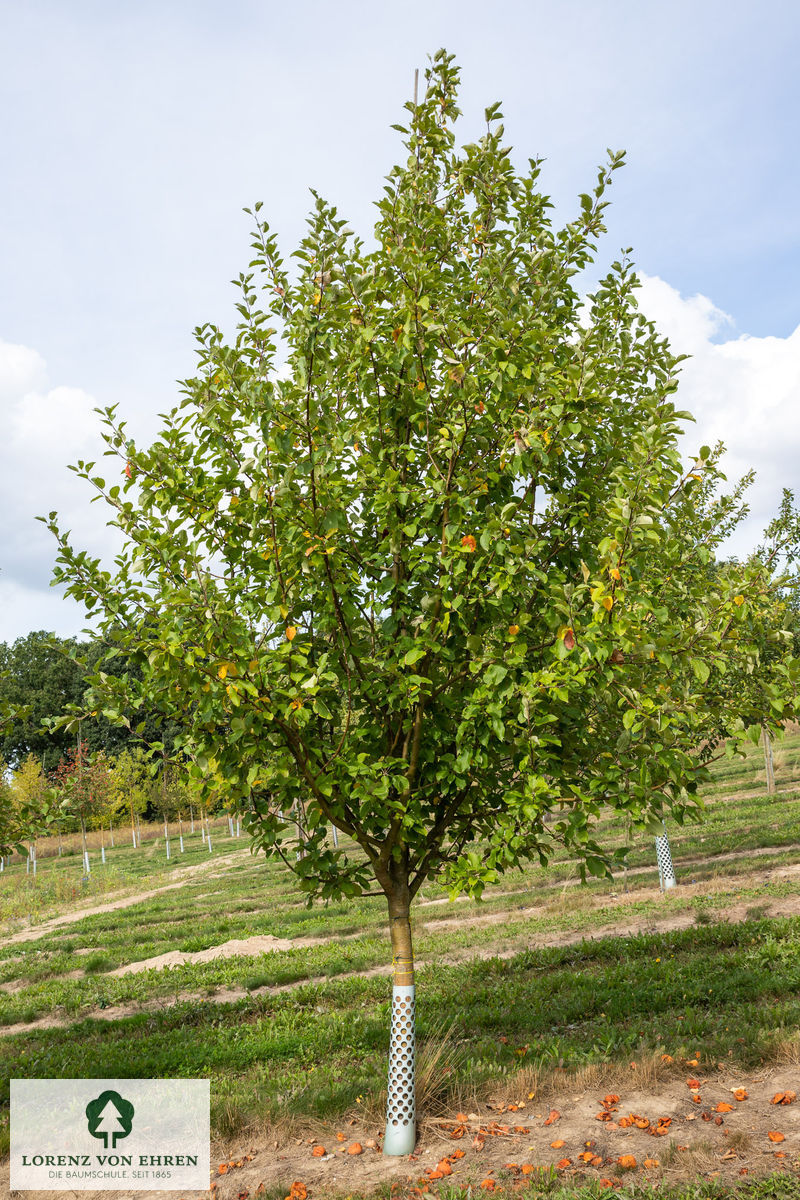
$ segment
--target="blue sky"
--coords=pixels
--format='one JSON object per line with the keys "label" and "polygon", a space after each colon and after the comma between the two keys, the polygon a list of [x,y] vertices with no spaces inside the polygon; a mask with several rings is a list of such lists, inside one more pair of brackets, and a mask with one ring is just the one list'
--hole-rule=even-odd
{"label": "blue sky", "polygon": [[373,201],[400,148],[391,128],[411,92],[414,71],[442,44],[455,53],[463,71],[463,142],[479,134],[483,107],[500,98],[516,163],[545,156],[544,185],[566,219],[610,146],[628,150],[628,167],[616,176],[603,253],[608,260],[628,244],[646,280],[641,303],[692,361],[685,370],[682,403],[699,417],[695,443],[722,435],[730,446],[729,473],[757,467],[752,520],[735,548],[743,553],[778,502],[781,485],[796,486],[800,456],[800,228],[797,217],[800,8],[795,4],[623,0],[478,4],[409,0],[404,5],[307,0],[301,7],[254,0],[145,0],[114,4],[76,0],[0,2],[0,104],[5,185],[0,196],[0,427],[7,463],[0,485],[0,641],[43,627],[74,634],[83,624],[80,612],[48,588],[54,545],[33,515],[59,508],[81,544],[99,552],[110,545],[101,514],[64,466],[99,449],[92,405],[118,403],[139,438],[153,434],[157,415],[176,400],[175,380],[193,372],[192,327],[202,322],[231,323],[234,294],[228,283],[248,262],[248,222],[240,209],[258,198],[287,251],[301,235],[311,185],[332,200],[360,233],[370,233]]}

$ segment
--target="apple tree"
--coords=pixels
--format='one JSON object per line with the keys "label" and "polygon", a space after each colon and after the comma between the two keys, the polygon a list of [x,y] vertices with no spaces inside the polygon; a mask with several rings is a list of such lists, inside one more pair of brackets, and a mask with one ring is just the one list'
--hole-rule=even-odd
{"label": "apple tree", "polygon": [[[238,323],[232,338],[211,324],[197,329],[198,366],[153,446],[136,446],[114,408],[103,410],[112,475],[85,461],[75,468],[107,502],[127,544],[111,569],[74,547],[50,514],[59,549],[55,579],[96,618],[107,646],[89,702],[107,716],[154,707],[186,731],[177,739],[200,779],[222,777],[258,848],[284,859],[310,900],[378,892],[386,898],[394,973],[394,1050],[391,1056],[386,1152],[407,1153],[414,1139],[412,901],[428,876],[476,896],[503,872],[566,847],[591,875],[605,874],[610,860],[593,831],[598,817],[616,811],[645,831],[698,810],[697,787],[706,769],[694,750],[717,722],[704,688],[747,651],[748,625],[768,603],[773,581],[762,560],[730,564],[712,580],[706,566],[713,554],[692,525],[695,484],[719,477],[714,457],[703,447],[685,468],[678,448],[683,414],[674,406],[679,360],[636,306],[636,273],[623,255],[585,297],[580,285],[594,261],[611,179],[624,157],[613,152],[569,222],[558,228],[539,182],[540,161],[515,171],[496,104],[478,141],[456,148],[458,68],[440,51],[430,65],[424,97],[406,105],[402,162],[388,175],[370,244],[353,235],[335,209],[315,194],[306,234],[287,265],[256,204],[252,261],[239,280]],[[797,667],[788,661],[766,719],[775,726],[793,711]],[[117,655],[137,669],[114,674]]]}

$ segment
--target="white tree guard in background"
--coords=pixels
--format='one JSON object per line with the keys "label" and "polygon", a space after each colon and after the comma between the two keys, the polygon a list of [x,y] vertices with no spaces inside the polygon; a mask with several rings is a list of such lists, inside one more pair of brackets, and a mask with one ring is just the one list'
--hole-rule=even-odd
{"label": "white tree guard in background", "polygon": [[664,826],[664,834],[655,838],[656,851],[659,873],[661,891],[669,890],[677,885],[667,833]]}
{"label": "white tree guard in background", "polygon": [[386,1155],[407,1155],[413,1152],[416,1140],[415,1089],[415,985],[395,985],[392,992],[392,1009],[388,1081],[387,1120],[382,1153]]}

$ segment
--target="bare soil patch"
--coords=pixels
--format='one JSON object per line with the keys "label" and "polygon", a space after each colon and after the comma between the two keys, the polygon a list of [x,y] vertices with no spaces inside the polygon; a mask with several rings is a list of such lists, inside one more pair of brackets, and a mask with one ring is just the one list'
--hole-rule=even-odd
{"label": "bare soil patch", "polygon": [[331,939],[319,938],[303,938],[293,939],[279,938],[268,935],[258,935],[245,939],[232,939],[222,944],[199,951],[191,952],[172,951],[140,961],[124,965],[110,972],[113,977],[139,973],[148,969],[169,967],[189,963],[200,963],[237,956],[252,956],[271,951],[281,951],[306,947],[326,943]]}

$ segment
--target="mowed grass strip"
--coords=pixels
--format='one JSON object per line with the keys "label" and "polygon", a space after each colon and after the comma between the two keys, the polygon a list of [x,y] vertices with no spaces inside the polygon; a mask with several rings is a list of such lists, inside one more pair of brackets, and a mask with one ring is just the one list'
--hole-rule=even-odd
{"label": "mowed grass strip", "polygon": [[[294,876],[282,865],[238,855],[234,861],[183,881],[177,901],[174,889],[150,900],[85,919],[31,942],[0,947],[0,983],[25,978],[32,981],[79,968],[68,956],[76,949],[102,950],[116,967],[173,950],[202,950],[231,938],[265,934],[283,938],[345,936],[359,932],[376,933],[386,927],[385,904],[380,898],[306,907],[298,893]],[[720,874],[732,877],[750,869],[782,866],[799,858],[800,798],[764,795],[715,803],[706,813],[702,824],[671,831],[673,854],[680,881],[701,881]],[[575,865],[561,860],[545,871],[538,867],[507,874],[482,902],[461,901],[457,909],[443,903],[442,909],[466,915],[505,908],[505,897],[541,894],[576,877]],[[627,879],[631,886],[651,885],[657,880],[651,839],[640,839],[631,849],[630,867],[645,872]],[[619,874],[612,884],[594,880],[589,886],[593,895],[624,886],[625,880]],[[426,883],[421,900],[447,899],[445,890]],[[768,847],[775,853],[757,856],[748,866],[747,851]],[[733,851],[743,858],[715,862],[715,856]],[[417,918],[433,908],[417,905]]]}
{"label": "mowed grass strip", "polygon": [[[118,831],[116,847],[107,847],[107,865],[100,864],[98,851],[92,851],[93,871],[84,884],[80,855],[74,851],[58,859],[55,839],[40,845],[39,871],[35,882],[26,874],[24,861],[16,859],[0,878],[0,921],[9,928],[15,920],[39,921],[93,898],[101,900],[110,893],[162,885],[171,879],[173,872],[189,865],[200,869],[197,879],[214,881],[220,857],[240,850],[236,867],[225,871],[227,877],[246,867],[248,838],[230,838],[226,821],[212,826],[213,855],[209,855],[198,832],[184,835],[185,854],[180,854],[173,830],[171,860],[166,860],[163,839],[157,826],[147,827],[147,839],[138,851],[127,843],[125,830]],[[746,759],[721,760],[712,764],[712,782],[702,791],[707,807],[701,823],[680,828],[670,825],[669,832],[677,865],[683,859],[708,859],[726,852],[797,845],[800,826],[800,733],[774,744],[778,795],[766,796],[762,750],[749,746]],[[629,867],[650,866],[653,861],[652,840],[638,836],[632,840],[622,819],[604,817],[595,824],[596,836],[609,850],[630,843]],[[567,854],[558,853],[547,870],[534,865],[498,880],[496,892],[548,886],[576,874]],[[301,902],[293,876],[282,864],[269,864],[272,890],[278,889],[283,899]],[[431,881],[423,889],[426,898],[447,897],[447,889]]]}
{"label": "mowed grass strip", "polygon": [[[199,915],[181,910],[181,916],[196,933],[187,939],[169,918],[162,899],[142,906],[143,912],[127,911],[128,921],[119,929],[111,913],[88,919],[97,938],[83,939],[97,948],[88,955],[77,955],[72,941],[66,944],[54,936],[23,947],[19,958],[2,964],[0,978],[14,985],[13,991],[0,995],[0,1026],[33,1021],[52,1013],[75,1016],[112,1005],[146,1003],[160,998],[174,998],[225,988],[252,990],[290,985],[304,980],[389,968],[383,904],[378,900],[358,903],[357,908],[370,903],[371,912],[362,914],[363,937],[332,937],[319,944],[246,956],[234,956],[156,968],[120,976],[106,974],[133,955],[160,953],[162,948],[199,949],[267,929],[285,931],[279,922],[237,922],[234,916],[206,920],[198,933]],[[676,919],[712,922],[717,914],[752,900],[755,913],[763,915],[763,904],[800,894],[800,877],[739,885],[733,883],[707,895],[694,895],[675,890],[662,897],[654,889],[650,897],[622,904],[604,900],[598,888],[577,888],[568,896],[551,896],[549,901],[524,899],[518,904],[519,912],[500,907],[500,897],[482,912],[432,908],[418,910],[414,938],[419,962],[440,962],[499,950],[509,953],[523,948],[536,938],[560,936],[567,940],[596,932],[613,924]],[[140,930],[148,931],[151,941],[143,942]],[[443,917],[449,923],[436,926]]]}
{"label": "mowed grass strip", "polygon": [[[600,940],[567,947],[527,951],[509,960],[489,959],[419,972],[419,1038],[451,1024],[460,1059],[455,1086],[468,1089],[500,1084],[522,1065],[577,1067],[590,1062],[630,1061],[640,1054],[666,1052],[677,1058],[701,1054],[703,1061],[752,1068],[773,1058],[800,1026],[800,919],[691,927],[680,933]],[[384,979],[353,977],[219,1006],[195,1000],[110,1023],[89,1019],[67,1029],[47,1029],[0,1039],[1,1077],[210,1077],[218,1134],[291,1115],[332,1118],[352,1109],[358,1096],[377,1097],[385,1083],[389,992]]]}

